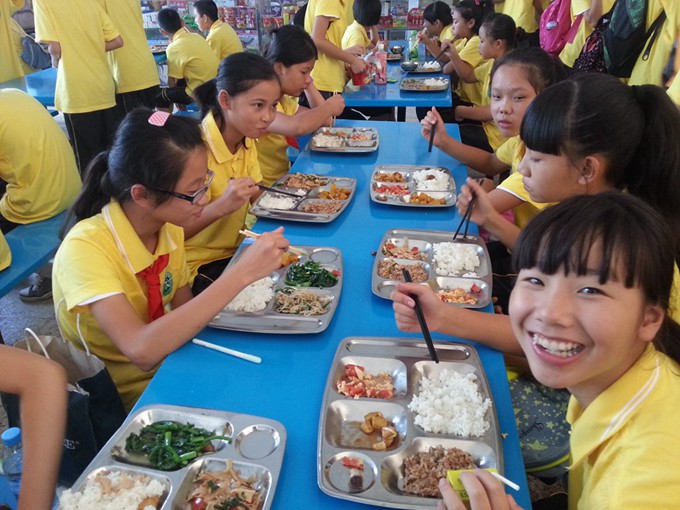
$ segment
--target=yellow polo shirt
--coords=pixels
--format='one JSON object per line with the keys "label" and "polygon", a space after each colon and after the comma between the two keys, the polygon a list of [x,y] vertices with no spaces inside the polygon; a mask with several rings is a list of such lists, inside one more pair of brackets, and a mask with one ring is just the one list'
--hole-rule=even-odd
{"label": "yellow polo shirt", "polygon": [[670,98],[674,101],[676,105],[680,106],[680,78],[677,77],[680,76],[680,72],[673,80],[673,81],[667,92]]}
{"label": "yellow polo shirt", "polygon": [[22,8],[24,4],[24,0],[0,0],[0,82],[6,81],[21,77],[25,74],[21,65],[22,61],[17,54],[14,40],[17,34],[10,28],[11,22],[11,15],[14,10]]}
{"label": "yellow polo shirt", "polygon": [[666,13],[666,19],[657,35],[650,52],[648,60],[643,60],[644,48],[638,58],[628,81],[629,85],[653,84],[663,87],[663,70],[669,61],[671,52],[680,32],[680,2],[676,0],[649,0],[648,5],[646,26],[648,29],[663,9]]}
{"label": "yellow polo shirt", "polygon": [[341,46],[343,50],[357,45],[367,49],[371,42],[364,27],[355,20],[351,25],[348,26],[343,36]]}
{"label": "yellow polo shirt", "polygon": [[[480,106],[490,106],[490,92],[491,72],[494,63],[494,59],[489,59],[474,69],[474,73],[480,87],[481,102]],[[508,139],[502,135],[493,120],[481,122],[490,145],[494,151],[498,150],[505,142]]]}
{"label": "yellow polo shirt", "polygon": [[143,21],[140,1],[135,0],[98,0],[113,23],[121,32],[124,42],[124,46],[113,51],[107,52],[108,61],[115,81],[117,94],[143,90],[160,84],[158,70],[152,54],[149,48],[143,26]]}
{"label": "yellow polo shirt", "polygon": [[536,11],[533,4],[533,0],[505,0],[504,2],[494,5],[496,11],[507,15],[513,18],[517,27],[522,27],[526,33],[533,33],[537,31],[539,27],[536,18]]}
{"label": "yellow polo shirt", "polygon": [[4,270],[11,265],[12,258],[10,249],[2,232],[0,232],[0,271]]}
{"label": "yellow polo shirt", "polygon": [[168,77],[179,79],[184,79],[188,82],[185,90],[188,95],[192,95],[193,91],[202,84],[216,77],[219,61],[205,39],[201,35],[189,32],[183,28],[173,35],[172,41],[168,46],[166,52],[168,64]]}
{"label": "yellow polo shirt", "polygon": [[22,38],[27,35],[21,26],[17,23],[15,19],[11,18],[9,20],[10,34],[14,48],[20,63],[22,69],[23,75],[27,75],[37,71],[37,69],[33,68],[27,64],[21,59],[21,55],[23,52],[23,47]]}
{"label": "yellow polo shirt", "polygon": [[[148,303],[146,282],[135,274],[150,266],[160,255],[169,254],[169,262],[160,277],[162,284],[161,291],[163,302],[167,309],[177,290],[189,284],[189,273],[186,264],[183,242],[183,229],[167,223],[161,228],[155,253],[150,253],[139,238],[119,204],[113,201],[102,209],[101,213],[76,224],[67,235],[56,254],[53,269],[53,290],[56,315],[64,337],[82,349],[76,325],[78,320],[81,332],[91,351],[104,361],[128,410],[133,406],[157,369],[146,372],[138,369],[120,351],[105,333],[89,310],[89,304],[116,294],[124,294],[141,320],[148,323]],[[59,306],[62,298],[66,304]]]}
{"label": "yellow polo shirt", "polygon": [[[250,177],[256,182],[262,182],[256,147],[253,140],[245,139],[234,155],[229,151],[213,116],[210,112],[203,121],[201,126],[204,139],[208,148],[208,167],[215,175],[208,192],[209,200],[214,201],[226,191],[230,179]],[[242,237],[239,232],[244,226],[250,205],[246,203],[239,209],[231,214],[216,221],[186,241],[187,261],[193,278],[197,273],[200,266],[217,260],[221,260],[232,256],[242,241]]]}
{"label": "yellow polo shirt", "polygon": [[15,89],[2,89],[0,95],[0,176],[7,184],[6,192],[0,200],[0,214],[13,223],[27,224],[47,219],[60,213],[71,205],[81,190],[81,181],[72,149],[64,132],[41,104],[25,92]]}
{"label": "yellow polo shirt", "polygon": [[[467,39],[461,40],[456,46],[460,58],[475,69],[485,61],[479,52],[479,36],[475,35]],[[470,102],[477,106],[481,105],[482,86],[479,82],[475,83],[467,83],[461,80],[460,81],[456,91],[464,101]]]}
{"label": "yellow polo shirt", "polygon": [[91,112],[106,109],[115,106],[115,84],[109,68],[105,50],[105,43],[114,39],[120,35],[109,18],[99,4],[90,0],[34,0],[36,39],[46,42],[59,42],[61,46],[61,58],[59,62],[55,93],[55,106],[59,111],[71,114]]}
{"label": "yellow polo shirt", "polygon": [[631,368],[603,392],[585,410],[572,396],[566,417],[572,426],[570,445],[572,460],[569,473],[569,509],[677,509],[680,483],[680,470],[678,466],[678,453],[680,449],[680,436],[677,432],[680,415],[680,365],[649,345]]}
{"label": "yellow polo shirt", "polygon": [[243,51],[243,47],[241,41],[235,31],[230,25],[218,20],[216,20],[211,27],[206,38],[207,42],[212,49],[219,61],[232,54]]}
{"label": "yellow polo shirt", "polygon": [[451,24],[444,27],[439,35],[439,42],[443,42],[454,39],[453,30],[453,25]]}
{"label": "yellow polo shirt", "polygon": [[[287,154],[288,142],[285,136],[274,133],[267,133],[256,141],[257,151],[257,155],[264,186],[271,186],[278,178],[287,173],[290,167],[290,163]],[[299,108],[298,99],[284,94],[277,105],[277,112],[293,117]]]}
{"label": "yellow polo shirt", "polygon": [[[572,43],[567,42],[559,56],[560,60],[569,67],[573,66],[575,61],[580,54],[587,38],[592,32],[594,28],[587,24],[585,19],[582,19]],[[592,0],[572,0],[570,11],[572,23],[577,16],[590,9]],[[615,0],[602,0],[602,10],[603,14],[609,12],[613,6]]]}
{"label": "yellow polo shirt", "polygon": [[[340,0],[309,0],[305,17],[304,28],[311,36],[313,27],[316,16],[325,16],[333,19],[326,33],[326,39],[340,49],[343,36],[347,27],[347,5],[343,6]],[[333,92],[342,92],[346,82],[345,66],[343,62],[330,57],[320,51],[318,59],[311,73],[316,86],[320,91]]]}

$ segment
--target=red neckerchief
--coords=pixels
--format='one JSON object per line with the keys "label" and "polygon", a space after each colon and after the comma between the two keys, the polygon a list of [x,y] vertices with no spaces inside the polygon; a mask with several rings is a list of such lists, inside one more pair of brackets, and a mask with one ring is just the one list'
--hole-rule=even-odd
{"label": "red neckerchief", "polygon": [[164,310],[161,292],[160,274],[165,268],[169,261],[169,254],[163,254],[156,259],[154,263],[145,269],[136,274],[143,278],[146,282],[148,286],[147,296],[148,300],[148,313],[150,322],[164,315]]}

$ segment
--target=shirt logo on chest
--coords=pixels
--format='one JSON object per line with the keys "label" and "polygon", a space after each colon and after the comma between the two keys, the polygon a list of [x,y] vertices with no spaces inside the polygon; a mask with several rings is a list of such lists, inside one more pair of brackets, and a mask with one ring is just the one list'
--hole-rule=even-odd
{"label": "shirt logo on chest", "polygon": [[165,272],[165,276],[162,289],[162,295],[165,296],[169,295],[172,290],[173,286],[173,280],[172,273],[170,272]]}

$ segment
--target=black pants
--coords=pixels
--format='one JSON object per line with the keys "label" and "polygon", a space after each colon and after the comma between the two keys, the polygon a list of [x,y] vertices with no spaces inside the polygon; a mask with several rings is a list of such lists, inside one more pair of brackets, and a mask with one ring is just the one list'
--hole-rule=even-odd
{"label": "black pants", "polygon": [[90,112],[73,114],[64,113],[65,121],[68,133],[75,155],[80,174],[83,175],[89,163],[95,156],[109,147],[116,129],[120,120],[119,111],[116,106],[108,109]]}
{"label": "black pants", "polygon": [[144,107],[152,109],[156,106],[156,98],[160,93],[160,87],[157,85],[145,89],[123,93],[116,94],[116,104],[121,118],[134,109],[138,107]]}
{"label": "black pants", "polygon": [[516,280],[512,264],[512,255],[502,243],[498,241],[492,241],[487,243],[487,247],[491,261],[493,274],[493,297],[497,298],[496,305],[500,306],[504,314],[508,314],[508,307],[510,295],[515,284]]}
{"label": "black pants", "polygon": [[210,262],[199,267],[198,273],[194,280],[192,288],[192,292],[195,297],[203,291],[219,277],[232,259],[230,258]]}
{"label": "black pants", "polygon": [[467,145],[475,147],[494,154],[494,149],[490,146],[486,133],[481,125],[475,124],[469,124],[467,123],[459,125],[461,140],[461,142]]}
{"label": "black pants", "polygon": [[159,93],[156,95],[155,102],[156,107],[161,108],[170,108],[174,103],[185,105],[193,104],[194,101],[192,97],[187,94],[184,85],[173,87],[161,88]]}
{"label": "black pants", "polygon": [[17,223],[15,223],[7,219],[1,214],[0,215],[0,230],[4,234],[6,234],[15,228],[19,226],[21,225]]}

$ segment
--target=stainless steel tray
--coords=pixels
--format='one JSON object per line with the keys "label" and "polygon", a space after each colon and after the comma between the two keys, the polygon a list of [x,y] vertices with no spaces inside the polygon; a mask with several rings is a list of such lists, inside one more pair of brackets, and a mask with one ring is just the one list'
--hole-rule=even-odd
{"label": "stainless steel tray", "polygon": [[[227,459],[231,459],[235,468],[245,477],[255,475],[255,486],[262,496],[262,510],[271,508],[281,468],[287,435],[284,426],[278,421],[249,415],[217,410],[158,404],[142,408],[128,417],[122,426],[106,444],[74,484],[72,490],[76,492],[82,489],[87,481],[103,470],[123,471],[146,475],[159,481],[165,486],[164,501],[160,510],[183,510],[193,481],[197,474],[203,471],[220,471],[225,469]],[[125,440],[129,435],[154,422],[164,420],[179,421],[232,437],[232,441],[214,441],[215,452],[201,456],[185,467],[175,471],[162,471],[151,467],[145,459],[125,452]]]}
{"label": "stainless steel tray", "polygon": [[[355,153],[370,152],[377,150],[379,143],[379,134],[377,129],[373,128],[329,127],[325,127],[317,130],[313,135],[309,143],[310,150],[325,152]],[[319,135],[327,135],[337,139],[339,146],[329,146],[320,144],[319,139]],[[353,137],[360,137],[360,140],[353,139]]]}
{"label": "stainless steel tray", "polygon": [[[240,331],[263,333],[286,334],[320,333],[328,327],[337,307],[341,292],[344,274],[342,254],[339,249],[329,247],[309,246],[295,246],[304,250],[308,254],[300,258],[300,262],[306,262],[310,260],[320,263],[326,269],[339,271],[338,282],[335,286],[326,288],[304,287],[294,287],[285,283],[285,279],[288,268],[282,268],[274,272],[271,276],[275,283],[274,290],[286,287],[292,287],[303,290],[308,290],[317,294],[329,296],[332,298],[329,309],[324,314],[307,316],[286,314],[274,311],[274,298],[270,300],[265,309],[257,312],[240,312],[223,310],[209,323],[211,327]],[[234,260],[241,256],[250,244],[244,242],[234,256]]]}
{"label": "stainless steel tray", "polygon": [[[309,189],[292,188],[287,186],[287,181],[293,174],[286,174],[277,180],[271,187],[292,193],[300,193],[300,198],[295,203],[292,209],[276,209],[263,207],[260,203],[263,197],[270,192],[263,193],[253,204],[249,212],[256,216],[273,218],[281,220],[304,222],[327,223],[332,221],[344,211],[354,196],[356,188],[356,179],[345,177],[319,176],[327,184]],[[305,212],[303,209],[306,204],[317,202],[335,202],[331,200],[315,198],[323,191],[328,191],[333,183],[340,188],[350,189],[350,196],[344,200],[335,201],[340,203],[340,207],[335,213],[321,213]]]}
{"label": "stainless steel tray", "polygon": [[[449,304],[470,308],[483,308],[491,302],[492,280],[491,262],[485,243],[480,237],[469,234],[465,239],[461,233],[455,242],[462,244],[474,246],[480,261],[479,267],[474,271],[477,276],[465,276],[468,272],[464,270],[453,276],[439,274],[436,262],[434,260],[433,245],[443,242],[452,242],[453,232],[422,230],[394,229],[386,232],[381,241],[377,251],[372,274],[372,292],[378,296],[388,299],[398,280],[386,279],[378,276],[378,267],[381,260],[390,259],[401,265],[422,264],[428,275],[428,280],[422,283],[429,286],[436,292],[446,289],[462,288],[468,290],[472,284],[479,286],[480,291],[477,304]],[[393,258],[384,254],[383,249],[384,244],[389,241],[400,247],[406,237],[410,247],[418,247],[418,251],[426,255],[424,260],[414,260]]]}
{"label": "stainless steel tray", "polygon": [[[448,168],[410,165],[377,165],[371,177],[370,186],[370,197],[373,202],[397,206],[412,207],[450,207],[455,205],[457,199],[455,182]],[[413,172],[427,170],[444,172],[448,177],[448,183],[445,189],[434,191],[419,189],[413,177]],[[425,193],[433,198],[444,199],[445,204],[418,204],[409,202],[410,198],[413,193]],[[380,186],[402,186],[409,193],[401,196],[380,192]],[[404,178],[404,182],[389,182],[380,180],[380,174],[401,174]]]}
{"label": "stainless steel tray", "polygon": [[442,71],[442,67],[440,63],[436,68],[427,68],[423,67],[423,65],[432,61],[419,61],[417,63],[418,67],[412,71],[408,71],[409,74],[428,74],[441,73]]}
{"label": "stainless steel tray", "polygon": [[404,91],[425,92],[442,91],[447,89],[450,85],[449,79],[447,78],[441,83],[437,85],[426,85],[424,80],[434,79],[432,78],[403,78],[400,84],[400,90]]}
{"label": "stainless steel tray", "polygon": [[[430,359],[424,342],[411,339],[350,337],[341,340],[330,368],[320,415],[317,455],[317,479],[319,487],[328,495],[357,502],[393,508],[412,508],[435,507],[439,499],[412,495],[403,491],[403,475],[401,467],[405,457],[414,453],[427,451],[430,446],[442,445],[446,448],[457,447],[470,453],[479,468],[498,468],[499,474],[503,472],[502,441],[494,402],[486,413],[491,427],[482,437],[466,437],[425,432],[414,423],[414,417],[408,406],[423,377],[435,377],[445,368],[462,374],[475,373],[482,398],[492,398],[487,378],[476,349],[466,344],[443,342],[434,342],[440,361],[437,365]],[[397,446],[384,451],[354,448],[346,445],[342,431],[344,423],[363,419],[364,415],[372,411],[381,411],[386,418],[394,424],[400,438]],[[363,365],[371,375],[384,370],[393,376],[396,396],[389,400],[367,398],[353,399],[337,392],[336,385],[347,364]],[[345,455],[364,460],[364,474],[363,487],[356,492],[350,489],[347,469],[342,466],[341,460]]]}

